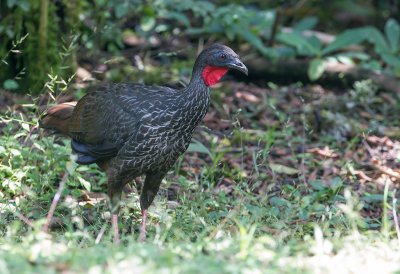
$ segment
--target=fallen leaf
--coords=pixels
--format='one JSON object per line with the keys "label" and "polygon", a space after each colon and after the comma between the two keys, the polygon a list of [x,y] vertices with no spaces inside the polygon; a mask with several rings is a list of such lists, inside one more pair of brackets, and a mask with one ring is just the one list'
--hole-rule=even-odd
{"label": "fallen leaf", "polygon": [[372,181],[372,178],[371,178],[364,173],[363,171],[359,170],[358,171],[354,171],[354,173],[357,177],[366,181]]}
{"label": "fallen leaf", "polygon": [[308,181],[315,181],[316,179],[317,174],[318,170],[316,167],[308,176]]}
{"label": "fallen leaf", "polygon": [[392,147],[394,144],[389,137],[386,136],[382,137],[381,138],[374,135],[371,135],[366,138],[367,142],[372,144],[379,145],[384,145],[388,147]]}
{"label": "fallen leaf", "polygon": [[274,171],[276,173],[286,174],[290,175],[299,174],[300,172],[300,170],[290,167],[289,167],[279,164],[270,163],[269,166],[273,172]]}
{"label": "fallen leaf", "polygon": [[326,158],[338,158],[340,154],[336,153],[327,146],[326,145],[323,149],[317,148],[315,148],[307,149],[307,152],[316,154]]}
{"label": "fallen leaf", "polygon": [[247,92],[241,92],[239,91],[235,93],[235,96],[240,99],[242,99],[246,101],[255,103],[256,102],[260,102],[261,100],[261,99],[251,93]]}
{"label": "fallen leaf", "polygon": [[380,96],[390,104],[392,105],[396,103],[396,101],[393,97],[386,93],[380,93]]}
{"label": "fallen leaf", "polygon": [[370,114],[370,113],[363,111],[361,111],[360,114],[363,118],[369,119],[373,119],[375,117]]}
{"label": "fallen leaf", "polygon": [[377,161],[372,161],[374,162],[373,167],[375,169],[381,172],[382,173],[387,175],[391,177],[396,179],[396,181],[400,181],[400,173],[394,170],[389,167],[377,164]]}

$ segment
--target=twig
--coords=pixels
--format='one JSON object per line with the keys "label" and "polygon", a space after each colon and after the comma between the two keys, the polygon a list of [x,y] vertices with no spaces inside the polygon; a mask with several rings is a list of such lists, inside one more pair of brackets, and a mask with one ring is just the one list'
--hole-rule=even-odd
{"label": "twig", "polygon": [[364,140],[362,141],[368,152],[372,159],[373,157],[374,159],[374,153],[372,149],[369,145],[369,144]]}
{"label": "twig", "polygon": [[400,181],[400,173],[388,167],[380,165],[378,160],[374,158],[374,153],[368,143],[364,140],[363,139],[363,143],[366,148],[372,159],[370,166],[376,170],[377,170],[382,173],[394,178],[398,181]]}
{"label": "twig", "polygon": [[[301,158],[300,169],[304,185],[307,185],[307,183],[305,171],[304,155],[306,150],[305,149],[305,141],[303,141],[303,143],[301,146],[301,152],[302,156]],[[301,115],[302,117],[302,124],[303,122],[302,128],[302,132],[301,134],[302,140],[305,140],[305,130],[306,124],[305,119],[305,115]]]}
{"label": "twig", "polygon": [[393,218],[395,223],[395,227],[397,236],[398,243],[400,248],[400,232],[398,219],[396,211],[396,201],[397,199],[395,197],[396,190],[394,190],[393,197],[393,204],[392,208],[393,212]]}
{"label": "twig", "polygon": [[358,178],[368,181],[372,181],[373,179],[366,175],[363,171],[359,170],[355,170],[357,171],[354,171],[354,173]]}
{"label": "twig", "polygon": [[275,39],[277,31],[279,24],[282,11],[282,9],[279,5],[276,9],[276,14],[274,22],[272,29],[270,38],[267,45],[268,47],[272,47],[275,41]]}
{"label": "twig", "polygon": [[99,233],[96,238],[95,243],[95,244],[99,244],[100,241],[105,231],[107,225],[103,225]]}
{"label": "twig", "polygon": [[64,188],[66,180],[69,174],[68,169],[66,169],[66,170],[60,184],[56,193],[54,197],[49,211],[47,216],[45,226],[44,224],[43,231],[46,233],[48,233],[48,228],[52,219],[56,206],[61,196],[61,194]]}
{"label": "twig", "polygon": [[372,164],[372,167],[377,170],[381,172],[382,173],[394,178],[398,181],[400,181],[400,173],[395,171],[392,169],[388,167],[374,164]]}
{"label": "twig", "polygon": [[37,126],[32,126],[34,127],[30,128],[30,130],[23,143],[24,147],[26,145],[28,140],[31,136],[35,129],[37,129]]}
{"label": "twig", "polygon": [[12,211],[13,215],[14,214],[22,221],[33,228],[34,228],[34,226],[32,222],[27,218],[20,213],[15,210],[16,211]]}
{"label": "twig", "polygon": [[[17,207],[11,206],[13,207],[9,207],[8,210],[15,215],[22,221],[33,228],[34,228],[34,226],[32,222],[27,218],[23,215],[17,211]],[[0,177],[0,179],[4,179],[5,181],[5,178]],[[7,208],[3,208],[5,207],[1,208],[0,209],[6,209],[7,211]]]}

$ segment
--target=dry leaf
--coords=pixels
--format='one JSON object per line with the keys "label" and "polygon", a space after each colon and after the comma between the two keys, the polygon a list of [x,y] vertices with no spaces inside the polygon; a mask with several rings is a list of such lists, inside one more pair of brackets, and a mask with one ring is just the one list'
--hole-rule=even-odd
{"label": "dry leaf", "polygon": [[242,99],[246,101],[255,103],[256,102],[260,102],[261,100],[261,99],[251,93],[247,92],[241,92],[239,91],[235,93],[235,96],[240,99]]}
{"label": "dry leaf", "polygon": [[315,148],[307,149],[307,152],[316,154],[326,158],[339,158],[339,154],[337,153],[336,153],[327,146],[326,145],[323,149],[317,148]]}
{"label": "dry leaf", "polygon": [[290,167],[289,167],[279,164],[270,163],[269,166],[273,172],[274,171],[276,173],[281,173],[289,175],[299,174],[300,172],[300,170]]}

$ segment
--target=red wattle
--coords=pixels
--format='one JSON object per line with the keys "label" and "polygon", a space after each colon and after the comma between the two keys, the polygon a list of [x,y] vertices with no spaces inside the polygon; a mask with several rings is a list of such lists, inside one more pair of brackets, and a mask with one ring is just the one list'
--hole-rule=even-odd
{"label": "red wattle", "polygon": [[207,86],[211,86],[217,83],[222,76],[228,71],[228,68],[212,66],[206,66],[203,70],[202,72],[202,76]]}

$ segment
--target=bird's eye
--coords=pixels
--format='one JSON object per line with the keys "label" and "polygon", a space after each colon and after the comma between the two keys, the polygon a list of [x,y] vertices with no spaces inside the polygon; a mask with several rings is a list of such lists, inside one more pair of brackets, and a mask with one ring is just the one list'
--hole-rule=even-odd
{"label": "bird's eye", "polygon": [[219,55],[219,59],[222,61],[226,60],[227,57],[226,54],[222,53]]}

